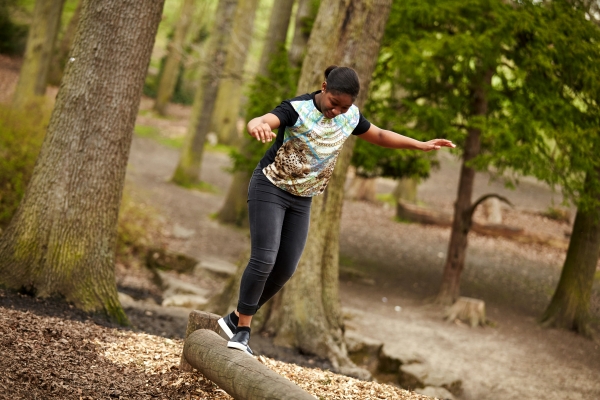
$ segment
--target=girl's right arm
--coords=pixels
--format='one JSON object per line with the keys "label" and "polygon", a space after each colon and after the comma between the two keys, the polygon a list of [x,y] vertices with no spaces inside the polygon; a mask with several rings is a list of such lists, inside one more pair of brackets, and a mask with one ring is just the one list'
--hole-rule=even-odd
{"label": "girl's right arm", "polygon": [[249,121],[247,125],[247,130],[250,135],[251,136],[264,143],[269,142],[276,137],[276,134],[271,130],[276,129],[280,126],[280,121],[276,114],[268,113],[262,116],[257,117]]}

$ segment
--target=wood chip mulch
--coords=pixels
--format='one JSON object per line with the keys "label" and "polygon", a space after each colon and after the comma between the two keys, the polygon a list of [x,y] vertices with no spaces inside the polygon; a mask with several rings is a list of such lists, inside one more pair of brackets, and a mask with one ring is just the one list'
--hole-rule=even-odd
{"label": "wood chip mulch", "polygon": [[[179,399],[232,399],[229,395],[198,373],[182,373],[178,368],[183,341],[97,325],[90,320],[80,321],[53,316],[41,316],[29,311],[0,307],[0,398],[5,399]],[[388,385],[362,381],[318,369],[309,369],[260,356],[259,361],[295,383],[319,399],[400,399],[421,400],[429,398]]]}

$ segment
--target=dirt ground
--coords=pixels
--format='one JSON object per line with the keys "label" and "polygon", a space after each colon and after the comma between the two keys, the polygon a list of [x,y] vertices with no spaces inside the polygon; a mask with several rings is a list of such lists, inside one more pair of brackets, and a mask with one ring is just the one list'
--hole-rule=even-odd
{"label": "dirt ground", "polygon": [[[494,327],[471,329],[465,325],[446,323],[442,318],[443,310],[429,301],[438,289],[450,229],[394,222],[394,209],[390,205],[347,201],[343,208],[341,246],[342,270],[354,279],[343,279],[341,285],[341,301],[348,319],[348,327],[368,337],[384,342],[386,348],[410,349],[443,371],[458,374],[463,380],[462,399],[600,399],[600,344],[569,332],[542,329],[535,323],[550,299],[558,279],[565,253],[564,249],[540,245],[533,245],[471,234],[466,266],[462,281],[462,295],[485,300],[488,318],[494,323]],[[210,216],[219,210],[231,179],[225,171],[229,161],[226,154],[211,152],[206,154],[202,174],[203,179],[218,189],[218,193],[189,192],[166,182],[177,161],[178,151],[158,145],[154,140],[136,138],[133,143],[128,180],[130,187],[143,192],[148,200],[166,215],[168,220],[196,232],[192,239],[175,244],[172,248],[199,259],[224,259],[235,264],[249,245],[247,232],[218,224]],[[551,206],[558,206],[562,198],[540,183],[525,178],[515,192],[481,174],[477,178],[476,196],[488,192],[499,193],[509,198],[516,208],[503,208],[504,223],[566,240],[572,224],[550,220],[540,215]],[[419,187],[419,200],[430,207],[451,211],[457,185],[459,162],[452,156],[441,153],[441,168]],[[174,117],[168,122],[160,121],[165,132],[178,132],[185,123]],[[600,317],[600,291],[596,282],[592,308],[596,317]],[[382,179],[378,184],[379,193],[392,192],[393,182]],[[185,116],[185,109],[173,106],[172,115]],[[148,114],[137,123],[153,125],[153,118]],[[266,344],[262,351],[271,351]]]}
{"label": "dirt ground", "polygon": [[[462,324],[448,323],[442,320],[443,310],[431,304],[430,299],[438,290],[449,234],[448,228],[399,223],[393,220],[394,211],[390,205],[348,201],[344,205],[341,231],[341,263],[345,278],[341,281],[340,295],[349,328],[367,337],[382,341],[387,349],[411,350],[443,372],[457,373],[463,381],[462,400],[489,399],[600,399],[600,342],[584,339],[570,332],[542,329],[535,323],[550,299],[559,276],[565,253],[564,249],[539,245],[531,245],[471,234],[466,266],[462,278],[462,295],[485,300],[488,319],[494,322],[493,327],[472,329]],[[127,176],[127,188],[133,195],[156,208],[171,227],[178,226],[194,232],[191,238],[170,240],[170,249],[201,260],[217,259],[237,263],[250,244],[247,231],[218,224],[211,216],[219,210],[231,180],[225,169],[229,164],[228,155],[216,152],[206,153],[201,177],[217,189],[216,193],[185,190],[168,182],[178,158],[178,152],[153,140],[137,137],[133,140]],[[562,197],[533,180],[524,180],[516,191],[507,191],[500,182],[490,182],[487,176],[480,174],[477,179],[476,195],[492,191],[506,196],[515,204],[515,209],[503,209],[505,223],[565,239],[572,225],[549,220],[539,214],[560,202]],[[451,210],[458,181],[458,161],[445,153],[441,153],[441,168],[419,187],[419,200],[429,207]],[[180,337],[185,321],[178,317],[157,318],[151,314],[129,310],[133,324],[146,332],[167,337]],[[141,113],[138,124],[158,127],[163,136],[178,136],[185,132],[189,108],[173,106],[167,119],[154,118],[150,113]],[[596,278],[591,311],[600,320],[600,284]],[[279,354],[282,358],[308,364],[321,362],[294,354]],[[389,193],[393,188],[393,182],[381,179],[378,184],[379,193]],[[0,72],[0,91],[5,95],[13,83]],[[252,345],[264,354],[275,350],[257,338]],[[128,287],[126,278],[121,277],[121,290],[140,291],[133,284]],[[142,109],[148,109],[151,101],[144,99]]]}

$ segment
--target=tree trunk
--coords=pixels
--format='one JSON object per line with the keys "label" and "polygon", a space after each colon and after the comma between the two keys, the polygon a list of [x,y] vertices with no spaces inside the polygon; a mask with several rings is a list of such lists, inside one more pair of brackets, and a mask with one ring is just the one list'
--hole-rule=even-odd
{"label": "tree trunk", "polygon": [[[544,326],[563,328],[575,331],[589,337],[593,334],[590,325],[590,302],[595,273],[600,253],[600,207],[596,206],[590,209],[578,209],[575,219],[573,230],[558,286],[548,307],[540,320]],[[595,179],[600,179],[600,169],[597,169]],[[586,186],[591,184],[590,175],[587,175]]]}
{"label": "tree trunk", "polygon": [[24,58],[14,96],[13,103],[16,107],[21,108],[36,97],[45,95],[47,76],[52,55],[53,48],[59,28],[64,0],[37,0],[35,4],[32,22],[30,26]]}
{"label": "tree trunk", "polygon": [[[267,37],[267,41],[261,55],[259,75],[265,76],[269,75],[269,64],[277,54],[282,45],[284,46],[289,25],[293,0],[286,0],[277,3],[272,12]],[[238,226],[246,227],[249,225],[247,217],[247,190],[251,176],[252,171],[235,171],[232,184],[230,185],[226,199],[218,215],[219,222],[234,224]],[[239,142],[239,149],[241,153],[246,153],[251,139],[249,135],[243,133],[243,136]]]}
{"label": "tree trunk", "polygon": [[269,26],[264,47],[261,54],[261,58],[258,73],[260,75],[267,76],[269,64],[273,58],[285,43],[291,17],[294,0],[279,0],[274,7],[270,17]]}
{"label": "tree trunk", "polygon": [[80,18],[81,10],[81,0],[80,0],[62,37],[57,44],[57,45],[53,54],[49,69],[47,83],[55,86],[59,86],[62,79],[64,69],[66,65],[69,53],[71,49]]}
{"label": "tree trunk", "polygon": [[[343,336],[344,328],[339,299],[339,226],[344,193],[343,189],[355,139],[351,137],[345,144],[326,193],[313,199],[311,215],[311,229],[305,250],[295,276],[282,291],[281,298],[274,301],[266,327],[276,334],[275,343],[294,346],[308,353],[328,358],[336,368],[352,373],[353,364],[348,358]],[[391,0],[372,1],[334,1],[322,3],[309,41],[306,58],[311,61],[303,65],[298,92],[303,93],[318,88],[323,80],[323,72],[326,66],[334,62],[355,68],[361,78],[362,90],[355,104],[362,105],[367,97],[371,75],[376,63],[380,43],[391,5]],[[337,54],[331,54],[331,49],[337,49]]]}
{"label": "tree trunk", "polygon": [[159,83],[155,102],[153,107],[156,112],[161,115],[166,115],[166,108],[173,94],[177,81],[180,65],[184,51],[186,37],[193,18],[195,0],[184,0],[181,7],[180,14],[174,29],[173,37],[168,45],[166,59]]}
{"label": "tree trunk", "polygon": [[296,13],[294,34],[291,45],[289,55],[290,64],[294,68],[301,68],[307,45],[311,31],[310,28],[314,18],[314,12],[318,7],[319,0],[298,0],[298,5]]}
{"label": "tree trunk", "polygon": [[114,271],[118,214],[134,125],[139,106],[143,84],[163,6],[163,1],[130,2],[107,0],[100,5],[91,0],[83,0],[81,19],[71,55],[37,163],[25,195],[16,214],[0,240],[0,282],[12,288],[21,288],[40,296],[60,295],[85,311],[102,311],[120,323],[126,323],[127,319],[118,300]]}
{"label": "tree trunk", "polygon": [[[460,277],[464,267],[467,245],[468,234],[471,227],[471,208],[472,196],[475,178],[475,170],[467,164],[480,153],[480,139],[481,131],[477,128],[469,128],[466,140],[461,169],[457,200],[456,201],[447,258],[445,263],[441,287],[436,300],[440,304],[449,305],[459,298],[460,292]],[[487,115],[488,101],[486,95],[486,91],[490,84],[493,71],[489,70],[479,86],[473,90],[472,117]]]}
{"label": "tree trunk", "polygon": [[183,186],[189,186],[200,183],[200,172],[205,141],[209,130],[211,117],[213,113],[216,98],[226,57],[226,44],[232,28],[234,15],[236,8],[237,0],[221,0],[218,4],[215,19],[215,24],[212,30],[206,62],[200,75],[200,82],[195,95],[190,122],[184,145],[172,181]]}
{"label": "tree trunk", "polygon": [[352,180],[348,189],[345,197],[352,200],[374,202],[376,201],[376,177],[369,178],[361,176],[357,174]]}
{"label": "tree trunk", "polygon": [[255,16],[259,0],[239,0],[234,19],[233,26],[227,52],[227,57],[221,81],[219,86],[215,105],[211,120],[210,132],[216,132],[220,142],[229,145],[234,144],[240,140],[237,128],[242,94],[240,89],[243,85],[244,67],[251,42]]}
{"label": "tree trunk", "polygon": [[417,203],[417,193],[419,178],[414,177],[415,178],[408,177],[399,179],[393,193],[394,198],[397,203],[401,201],[404,203],[415,204]]}

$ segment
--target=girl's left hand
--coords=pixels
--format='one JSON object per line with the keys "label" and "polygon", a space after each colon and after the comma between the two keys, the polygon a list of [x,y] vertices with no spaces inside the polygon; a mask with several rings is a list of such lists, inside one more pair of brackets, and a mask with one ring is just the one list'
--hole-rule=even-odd
{"label": "girl's left hand", "polygon": [[450,140],[444,139],[434,139],[423,143],[423,147],[422,150],[426,152],[433,150],[438,150],[442,147],[446,147],[455,148],[456,146]]}

